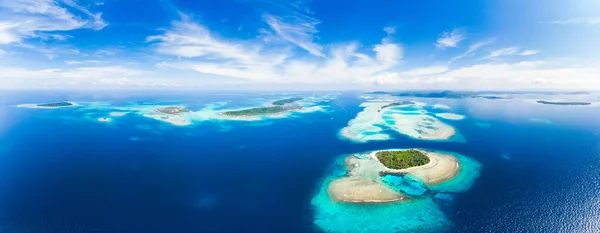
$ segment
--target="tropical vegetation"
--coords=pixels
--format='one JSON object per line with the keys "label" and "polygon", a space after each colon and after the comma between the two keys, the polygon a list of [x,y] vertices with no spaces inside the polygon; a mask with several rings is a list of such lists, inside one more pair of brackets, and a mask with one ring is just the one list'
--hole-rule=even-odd
{"label": "tropical vegetation", "polygon": [[387,167],[393,169],[403,169],[418,166],[424,165],[430,162],[429,156],[428,158],[425,153],[418,150],[410,149],[408,150],[384,151],[380,151],[376,153],[376,156],[380,162],[384,164]]}

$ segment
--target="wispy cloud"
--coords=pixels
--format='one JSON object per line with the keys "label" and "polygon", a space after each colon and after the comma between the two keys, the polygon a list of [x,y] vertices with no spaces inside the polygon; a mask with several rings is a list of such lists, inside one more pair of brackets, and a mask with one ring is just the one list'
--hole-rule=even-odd
{"label": "wispy cloud", "polygon": [[396,27],[385,27],[383,30],[389,35],[395,34],[396,30]]}
{"label": "wispy cloud", "polygon": [[[413,89],[422,89],[423,85],[431,89],[440,89],[483,90],[487,89],[500,90],[508,90],[517,88],[547,88],[570,89],[589,89],[592,87],[600,86],[600,80],[597,79],[597,73],[600,73],[600,69],[594,66],[582,67],[579,65],[557,64],[546,61],[523,61],[525,62],[505,63],[484,63],[460,67],[437,74],[420,73],[394,72],[383,72],[367,80],[369,83],[378,85],[382,88],[399,87]],[[428,70],[433,68],[426,67],[424,68],[418,68],[415,70]],[[573,78],[563,78],[565,77],[575,77]]]}
{"label": "wispy cloud", "polygon": [[270,15],[265,15],[263,16],[265,23],[267,23],[277,36],[283,40],[296,45],[314,55],[323,57],[322,46],[316,43],[315,44],[316,33],[318,33],[316,27],[320,22],[312,17],[298,14],[294,14],[294,15],[282,17]]}
{"label": "wispy cloud", "polygon": [[449,70],[448,66],[442,65],[435,65],[437,66],[420,67],[411,69],[411,70],[402,73],[403,75],[412,76],[421,76],[437,74],[443,73]]}
{"label": "wispy cloud", "polygon": [[71,0],[63,0],[62,2],[78,12],[72,12],[68,9],[64,7],[56,0],[0,0],[0,11],[4,17],[0,17],[0,44],[8,44],[18,42],[26,38],[37,37],[48,39],[66,39],[66,36],[61,34],[52,34],[53,32],[62,31],[68,31],[83,28],[88,28],[98,30],[104,28],[107,24],[102,18],[102,13],[93,13],[84,7],[77,4]]}
{"label": "wispy cloud", "polygon": [[356,43],[340,43],[328,46],[327,50],[319,51],[321,57],[317,58],[295,55],[292,50],[287,49],[288,45],[282,44],[265,47],[262,41],[255,40],[241,41],[230,41],[218,38],[205,26],[193,21],[189,18],[184,16],[180,21],[173,22],[172,27],[165,30],[164,34],[148,37],[147,41],[155,44],[157,53],[174,56],[180,59],[174,60],[167,58],[163,61],[158,63],[157,67],[164,69],[193,70],[201,73],[243,79],[258,82],[289,83],[350,83],[396,66],[403,58],[403,48],[389,37],[382,38],[381,43],[372,46],[371,53],[359,52],[360,45]]}
{"label": "wispy cloud", "polygon": [[522,52],[518,55],[526,56],[533,55],[540,53],[542,51],[536,50],[526,50]]}
{"label": "wispy cloud", "polygon": [[494,43],[495,39],[488,39],[486,40],[477,42],[469,46],[469,48],[465,52],[454,57],[448,62],[451,63],[459,59],[465,58],[466,57],[473,56],[475,52],[481,48]]}
{"label": "wispy cloud", "polygon": [[68,65],[73,65],[90,64],[99,64],[104,62],[105,61],[97,60],[67,60],[63,62]]}
{"label": "wispy cloud", "polygon": [[486,56],[482,58],[485,59],[494,59],[503,56],[515,55],[526,56],[534,55],[539,53],[541,51],[535,50],[524,50],[524,52],[521,48],[517,47],[506,47],[508,48],[504,48],[491,51],[489,55]]}
{"label": "wispy cloud", "polygon": [[593,25],[600,24],[600,17],[589,17],[587,18],[579,17],[577,18],[572,18],[564,20],[556,20],[548,22],[548,23],[555,24],[563,25],[574,24],[584,24]]}
{"label": "wispy cloud", "polygon": [[448,31],[442,33],[435,44],[436,48],[441,49],[443,49],[449,47],[458,47],[458,44],[462,41],[466,39],[466,36],[464,30],[460,29],[455,29],[453,30],[448,32]]}

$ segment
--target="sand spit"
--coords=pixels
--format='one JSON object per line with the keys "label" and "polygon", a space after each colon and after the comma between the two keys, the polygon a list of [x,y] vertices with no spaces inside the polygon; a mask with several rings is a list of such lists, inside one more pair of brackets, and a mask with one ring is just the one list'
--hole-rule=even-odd
{"label": "sand spit", "polygon": [[340,202],[361,203],[382,203],[399,201],[407,198],[395,191],[384,184],[370,179],[358,177],[343,177],[345,178],[338,179],[331,182],[328,187],[328,192],[333,200]]}
{"label": "sand spit", "polygon": [[465,116],[459,114],[451,113],[436,113],[438,114],[434,114],[438,117],[449,120],[461,120],[465,119]]}

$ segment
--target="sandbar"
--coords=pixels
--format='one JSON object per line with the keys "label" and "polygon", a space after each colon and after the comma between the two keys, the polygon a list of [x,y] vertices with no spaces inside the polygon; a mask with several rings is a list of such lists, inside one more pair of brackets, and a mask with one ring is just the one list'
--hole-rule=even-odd
{"label": "sandbar", "polygon": [[451,113],[438,113],[434,115],[436,116],[444,119],[453,120],[461,120],[465,119],[465,116],[459,114]]}
{"label": "sandbar", "polygon": [[333,200],[340,202],[361,203],[378,203],[395,202],[407,198],[384,184],[381,183],[374,180],[358,177],[343,177],[345,178],[338,179],[331,182],[328,187],[328,192]]}
{"label": "sandbar", "polygon": [[105,117],[101,117],[96,119],[100,122],[110,122],[113,120],[110,118]]}
{"label": "sandbar", "polygon": [[443,104],[435,104],[434,103],[433,108],[440,109],[450,109],[451,107],[447,105]]}

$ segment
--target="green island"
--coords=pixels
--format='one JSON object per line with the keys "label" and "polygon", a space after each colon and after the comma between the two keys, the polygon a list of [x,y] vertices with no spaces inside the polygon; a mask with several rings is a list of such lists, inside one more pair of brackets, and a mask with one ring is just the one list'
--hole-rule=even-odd
{"label": "green island", "polygon": [[291,98],[279,100],[272,102],[272,106],[273,105],[279,106],[292,103],[298,101],[302,100],[304,98],[300,98],[296,97],[298,98]]}
{"label": "green island", "polygon": [[252,116],[259,115],[274,114],[288,111],[290,110],[301,109],[301,107],[299,106],[287,106],[289,107],[281,106],[274,106],[270,107],[261,107],[245,109],[241,110],[228,111],[221,113],[228,116]]}
{"label": "green island", "polygon": [[35,106],[42,107],[62,107],[73,106],[73,104],[69,102],[66,102],[62,101],[64,102],[48,103],[42,104],[38,104]]}
{"label": "green island", "polygon": [[376,153],[376,156],[381,163],[388,168],[393,169],[404,169],[412,167],[421,166],[426,164],[430,162],[429,157],[423,152],[413,149],[408,150],[386,151],[380,151]]}
{"label": "green island", "polygon": [[540,100],[536,102],[542,104],[559,105],[589,105],[592,103],[588,102],[558,102],[546,101]]}
{"label": "green island", "polygon": [[411,105],[415,103],[411,101],[404,101],[402,102],[396,102],[385,105],[380,108],[382,109],[390,107],[398,106]]}
{"label": "green island", "polygon": [[190,111],[182,107],[166,107],[162,108],[157,108],[157,111],[161,113],[168,114],[178,114],[183,113],[190,112]]}

